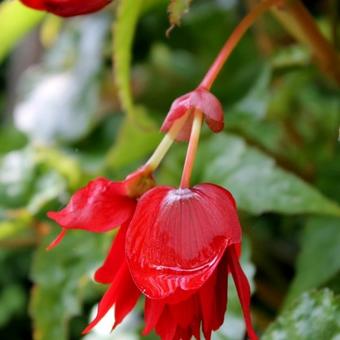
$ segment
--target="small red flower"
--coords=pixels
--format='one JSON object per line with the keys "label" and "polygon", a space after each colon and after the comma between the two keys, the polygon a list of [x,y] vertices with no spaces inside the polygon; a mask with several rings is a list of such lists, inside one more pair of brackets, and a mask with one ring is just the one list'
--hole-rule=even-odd
{"label": "small red flower", "polygon": [[161,128],[161,132],[168,132],[175,121],[187,114],[188,117],[183,128],[176,138],[179,141],[189,141],[194,113],[195,109],[204,113],[205,120],[210,129],[214,132],[220,132],[224,127],[224,115],[222,106],[218,99],[213,94],[203,87],[199,87],[196,89],[178,98],[173,102]]}
{"label": "small red flower", "polygon": [[110,3],[113,0],[90,0],[86,1],[80,0],[20,0],[23,4],[34,9],[47,11],[54,14],[59,16],[66,17],[75,16],[95,12],[101,9]]}
{"label": "small red flower", "polygon": [[[205,338],[209,340],[212,332],[220,327],[223,322],[227,301],[227,280],[229,271],[234,278],[244,314],[249,337],[253,340],[257,338],[250,321],[250,290],[248,282],[239,264],[241,232],[234,199],[227,190],[212,184],[202,184],[189,189],[176,189],[169,187],[156,187],[146,192],[138,201],[126,201],[126,197],[119,203],[115,197],[111,206],[109,202],[116,193],[116,183],[103,181],[108,184],[108,190],[103,190],[100,184],[97,190],[91,190],[98,185],[91,184],[77,193],[66,208],[59,213],[53,213],[52,217],[64,227],[77,228],[81,225],[83,230],[104,231],[116,225],[119,217],[122,224],[103,265],[95,272],[95,281],[110,285],[99,304],[97,316],[83,332],[88,333],[114,305],[115,309],[115,328],[135,305],[142,292],[145,297],[145,325],[144,334],[148,334],[154,328],[163,340],[190,340],[193,335],[199,340],[201,327]],[[132,176],[127,183],[136,183]],[[109,208],[109,213],[103,211],[105,205]],[[115,223],[109,222],[110,213]],[[131,221],[131,211],[136,208]],[[123,209],[118,213],[115,209]],[[90,193],[94,194],[90,200]],[[119,183],[118,188],[123,184]]]}

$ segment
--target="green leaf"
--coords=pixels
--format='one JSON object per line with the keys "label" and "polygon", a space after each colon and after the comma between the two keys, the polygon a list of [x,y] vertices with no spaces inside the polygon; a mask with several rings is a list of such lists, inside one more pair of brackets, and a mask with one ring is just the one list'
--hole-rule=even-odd
{"label": "green leaf", "polygon": [[66,193],[67,188],[65,179],[61,175],[54,171],[50,171],[39,176],[36,182],[34,192],[33,192],[27,207],[28,211],[33,214],[36,214],[45,206],[51,201]]}
{"label": "green leaf", "polygon": [[31,276],[36,285],[33,290],[30,308],[30,314],[33,319],[35,340],[65,340],[69,338],[68,333],[68,322],[72,316],[79,314],[81,310],[81,303],[83,292],[89,282],[90,274],[102,258],[103,254],[103,237],[88,233],[74,232],[69,232],[61,244],[56,248],[48,252],[45,250],[46,244],[42,244],[38,249],[34,258],[32,272]]}
{"label": "green leaf", "polygon": [[326,283],[334,277],[340,272],[340,219],[320,217],[311,219],[306,226],[304,232],[301,247],[302,249],[297,261],[296,274],[286,301],[286,303],[290,301],[302,292],[313,288],[317,288]]}
{"label": "green leaf", "polygon": [[328,289],[305,293],[296,301],[289,306],[268,329],[262,337],[263,340],[283,340],[281,339],[304,340],[337,339],[340,334],[340,297],[335,295]]}
{"label": "green leaf", "polygon": [[264,67],[258,78],[254,84],[245,96],[238,102],[233,106],[231,110],[232,116],[235,120],[234,124],[236,124],[238,119],[243,116],[251,118],[255,120],[262,120],[266,115],[270,96],[269,95],[269,89],[270,83],[272,76],[272,72],[270,67]]}
{"label": "green leaf", "polygon": [[161,0],[119,0],[116,22],[113,27],[114,36],[113,45],[113,53],[114,67],[115,81],[118,89],[118,93],[121,104],[130,119],[134,120],[138,114],[139,110],[135,108],[130,84],[132,55],[132,47],[138,20],[144,11],[148,10],[159,2]]}
{"label": "green leaf", "polygon": [[[316,189],[293,174],[281,168],[276,164],[274,159],[254,147],[250,147],[244,140],[236,135],[222,133],[208,138],[201,142],[198,159],[194,171],[192,183],[199,182],[211,182],[224,186],[233,193],[240,208],[252,214],[261,214],[267,212],[275,212],[287,214],[299,214],[304,213],[340,215],[340,209],[337,204],[324,196]],[[180,152],[172,153],[162,170],[160,177],[162,183],[178,185],[184,158],[183,148]]]}
{"label": "green leaf", "polygon": [[131,56],[132,45],[138,20],[142,12],[143,6],[143,0],[120,0],[118,6],[116,23],[114,25],[113,57],[114,61],[114,66],[116,85],[117,83],[119,97],[123,108],[129,116],[133,117],[134,106],[132,96],[130,82],[131,64],[132,54]]}
{"label": "green leaf", "polygon": [[24,288],[16,284],[7,286],[6,288],[1,290],[0,295],[0,326],[4,325],[15,316],[20,314],[25,306],[26,298]]}
{"label": "green leaf", "polygon": [[172,27],[180,25],[183,15],[187,13],[191,4],[192,0],[170,0],[170,3],[168,7],[169,17],[170,23]]}
{"label": "green leaf", "polygon": [[107,158],[107,162],[110,168],[114,169],[118,169],[144,157],[153,150],[160,140],[161,136],[153,121],[146,115],[145,111],[139,108],[138,115],[138,121],[130,121],[127,117],[124,121],[118,135],[116,142],[110,151]]}
{"label": "green leaf", "polygon": [[9,0],[0,4],[0,42],[1,40],[0,49],[0,63],[4,58],[18,42],[28,32],[42,20],[45,14],[44,12],[33,10],[23,5],[20,1],[16,0]]}
{"label": "green leaf", "polygon": [[217,183],[226,187],[234,194],[240,208],[255,214],[260,214],[266,212],[277,212],[287,214],[310,213],[321,214],[340,215],[340,209],[338,205],[325,197],[313,187],[289,172],[282,169],[275,164],[275,160],[253,147],[248,146],[242,139],[234,135],[221,134],[212,137],[207,143],[202,146],[204,170],[202,176],[204,181],[209,181]]}
{"label": "green leaf", "polygon": [[36,163],[34,159],[34,154],[32,148],[23,148],[25,149],[10,152],[4,155],[0,160],[0,206],[4,206],[12,208],[17,208],[25,204],[31,191],[36,174]]}
{"label": "green leaf", "polygon": [[[0,240],[2,240],[17,236],[17,234],[21,233],[31,227],[33,221],[33,217],[28,211],[24,210],[18,210],[10,214],[13,216],[7,216],[7,219],[0,220]],[[1,219],[1,214],[0,217]]]}

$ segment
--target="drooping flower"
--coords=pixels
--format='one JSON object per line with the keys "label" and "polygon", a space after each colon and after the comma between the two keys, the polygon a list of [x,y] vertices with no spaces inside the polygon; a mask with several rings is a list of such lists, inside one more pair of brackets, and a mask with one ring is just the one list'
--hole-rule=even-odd
{"label": "drooping flower", "polygon": [[98,11],[110,3],[113,0],[90,0],[86,1],[80,0],[20,0],[23,4],[34,9],[46,11],[62,17],[68,17],[86,14]]}
{"label": "drooping flower", "polygon": [[205,339],[210,339],[211,333],[222,325],[227,302],[227,280],[229,271],[232,275],[236,285],[242,307],[249,337],[253,340],[257,338],[252,326],[250,316],[250,288],[246,277],[241,268],[239,261],[241,242],[241,231],[235,202],[231,194],[223,188],[213,184],[201,184],[192,188],[178,189],[166,186],[153,188],[141,197],[138,203],[136,211],[127,231],[126,242],[126,256],[133,280],[146,297],[146,333],[154,327],[162,339],[177,340],[181,339],[190,340],[193,335],[199,339],[199,332],[201,323]]}
{"label": "drooping flower", "polygon": [[99,304],[97,315],[83,333],[89,332],[114,305],[115,307],[115,328],[134,307],[141,293],[145,296],[145,325],[144,334],[148,334],[154,328],[163,340],[190,340],[192,336],[200,339],[201,328],[206,339],[210,339],[212,331],[218,329],[223,322],[227,303],[227,286],[228,272],[232,274],[238,291],[247,327],[248,334],[251,339],[257,339],[251,324],[249,307],[250,301],[250,290],[248,282],[239,264],[241,232],[234,199],[227,190],[212,184],[202,184],[189,189],[175,189],[171,187],[156,187],[148,191],[139,199],[132,221],[124,222],[112,244],[110,251],[102,267],[98,269],[95,275],[96,282],[111,284]]}
{"label": "drooping flower", "polygon": [[161,128],[161,132],[168,132],[176,120],[188,114],[188,118],[176,138],[179,141],[189,141],[195,109],[201,111],[204,115],[204,119],[211,130],[216,133],[224,129],[224,115],[222,106],[218,99],[209,91],[203,87],[199,87],[194,90],[178,98],[173,102]]}

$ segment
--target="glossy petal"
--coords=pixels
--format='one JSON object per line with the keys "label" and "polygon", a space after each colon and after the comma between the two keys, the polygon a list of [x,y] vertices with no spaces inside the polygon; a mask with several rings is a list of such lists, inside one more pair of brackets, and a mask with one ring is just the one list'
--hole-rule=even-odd
{"label": "glossy petal", "polygon": [[177,326],[171,315],[171,314],[167,305],[166,305],[159,320],[159,321],[156,326],[156,331],[159,336],[160,336],[162,340],[174,340],[175,338],[176,332],[177,330]]}
{"label": "glossy petal", "polygon": [[126,196],[123,182],[113,182],[104,178],[99,178],[92,181],[85,187],[77,191],[72,197],[69,203],[65,208],[58,212],[49,212],[48,217],[52,219],[65,229],[81,229],[93,232],[105,232],[119,226],[130,218],[135,210],[136,201]]}
{"label": "glossy petal", "polygon": [[145,301],[144,316],[145,326],[143,332],[144,336],[149,334],[153,328],[155,328],[161,316],[165,306],[164,302],[161,300],[153,300],[146,298]]}
{"label": "glossy petal", "polygon": [[[161,303],[165,300],[154,300],[146,299],[145,318],[145,323],[148,324],[147,320],[152,318],[153,322],[153,326],[161,337],[165,334],[173,334],[175,328],[176,331],[171,340],[191,340],[193,336],[199,340],[200,338],[200,329],[202,317],[198,294],[194,294],[193,296],[177,304],[167,304]],[[168,330],[166,330],[166,324],[164,320],[167,317],[170,321],[168,325]],[[151,317],[151,312],[156,312],[157,317]],[[149,325],[148,330],[152,329]],[[162,309],[158,308],[162,305]],[[143,334],[147,334],[144,330]],[[162,313],[159,315],[159,310]]]}
{"label": "glossy petal", "polygon": [[224,127],[224,115],[222,106],[218,99],[210,92],[203,88],[198,88],[193,91],[182,96],[176,99],[171,106],[168,114],[161,128],[161,132],[168,132],[168,131],[177,119],[181,118],[182,116],[186,114],[190,115],[180,133],[176,139],[180,141],[185,141],[189,140],[193,118],[193,113],[195,110],[199,110],[204,113],[205,120],[210,129],[214,132],[220,132]]}
{"label": "glossy petal", "polygon": [[228,276],[227,267],[227,257],[225,253],[216,271],[202,287],[199,291],[199,295],[202,313],[203,328],[203,332],[206,340],[210,340],[212,331],[217,330],[221,326],[223,322],[226,309],[227,299],[227,280]]}
{"label": "glossy petal", "polygon": [[249,283],[246,276],[243,271],[240,265],[238,257],[236,248],[233,246],[228,249],[228,257],[229,257],[228,261],[231,273],[233,277],[241,304],[242,309],[246,325],[248,335],[251,340],[257,340],[258,338],[252,326],[251,318],[250,313],[250,301],[251,293]]}
{"label": "glossy petal", "polygon": [[136,287],[132,280],[126,262],[122,264],[114,280],[109,288],[103,297],[99,304],[97,314],[95,318],[86,328],[83,332],[83,335],[91,331],[97,324],[106,314],[110,310],[113,305],[115,306],[115,323],[114,327],[116,327],[124,318],[134,307],[140,295],[140,291]]}
{"label": "glossy petal", "polygon": [[119,230],[116,236],[113,241],[107,257],[106,258],[102,266],[96,271],[95,276],[95,280],[100,283],[105,283],[103,284],[111,283],[117,274],[121,266],[125,261],[125,242],[126,234],[128,223],[124,223]]}
{"label": "glossy petal", "polygon": [[29,7],[40,10],[44,10],[62,17],[67,17],[80,15],[95,12],[101,9],[107,5],[112,1],[110,0],[90,0],[86,1],[80,0],[21,0],[22,3]]}
{"label": "glossy petal", "polygon": [[193,292],[201,287],[211,276],[223,255],[227,246],[232,244],[241,242],[241,229],[239,223],[234,200],[227,190],[212,184],[202,184],[190,189],[176,189],[169,187],[157,187],[146,193],[140,200],[133,218],[128,229],[126,241],[126,252],[131,274],[136,284],[147,297],[154,299],[167,298],[180,290]]}

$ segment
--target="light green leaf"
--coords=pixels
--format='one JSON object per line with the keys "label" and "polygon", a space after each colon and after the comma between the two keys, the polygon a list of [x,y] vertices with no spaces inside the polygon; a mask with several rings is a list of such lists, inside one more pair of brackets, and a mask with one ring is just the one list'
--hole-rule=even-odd
{"label": "light green leaf", "polygon": [[340,298],[335,296],[329,289],[324,290],[311,292],[303,294],[300,298],[288,307],[268,329],[262,338],[264,340],[319,340],[323,339],[328,340],[335,340],[340,338]]}
{"label": "light green leaf", "polygon": [[[222,133],[206,139],[201,142],[198,159],[194,169],[192,183],[203,182],[211,182],[224,186],[233,193],[240,208],[252,214],[261,214],[267,212],[275,212],[287,214],[300,214],[304,213],[340,215],[340,209],[337,204],[324,196],[316,189],[293,174],[281,168],[276,164],[274,159],[254,147],[250,147],[244,140],[236,135]],[[160,177],[162,183],[178,185],[181,172],[184,162],[184,148],[178,152],[173,152],[162,169]]]}
{"label": "light green leaf", "polygon": [[122,106],[129,116],[133,116],[134,106],[132,96],[130,82],[131,64],[132,54],[131,56],[132,45],[138,20],[142,12],[143,6],[143,0],[120,0],[118,5],[117,18],[113,28],[114,32],[113,51],[115,78],[118,89],[118,92]]}
{"label": "light green leaf", "polygon": [[0,206],[4,206],[12,208],[16,208],[20,207],[26,203],[34,182],[35,176],[35,171],[36,163],[34,159],[34,151],[30,148],[25,148],[23,149],[10,152],[4,155],[0,160]]}
{"label": "light green leaf", "polygon": [[123,108],[131,120],[134,120],[138,114],[139,110],[134,107],[134,102],[132,97],[131,84],[130,86],[131,78],[132,46],[139,17],[143,14],[144,11],[148,10],[159,2],[161,0],[119,0],[116,22],[113,27],[113,33],[114,37],[113,42],[113,55],[115,80],[118,90],[118,94]]}
{"label": "light green leaf", "polygon": [[275,164],[275,160],[253,147],[248,146],[243,139],[231,134],[222,134],[211,137],[202,147],[202,156],[200,167],[204,166],[202,177],[203,181],[210,181],[224,186],[232,192],[236,199],[240,208],[255,214],[260,214],[266,212],[276,212],[288,214],[308,213],[321,214],[340,215],[340,209],[338,205],[325,197],[313,187],[289,172],[282,169]]}
{"label": "light green leaf", "polygon": [[26,33],[28,32],[42,20],[44,16],[44,12],[32,10],[22,4],[17,0],[8,0],[0,4],[0,63],[3,59]]}
{"label": "light green leaf", "polygon": [[110,168],[114,169],[118,169],[144,157],[153,150],[160,140],[161,136],[153,121],[148,117],[142,108],[138,108],[138,121],[131,121],[127,118],[123,123],[117,138],[117,140],[113,147],[110,151],[107,158],[107,162]]}
{"label": "light green leaf", "polygon": [[66,193],[67,186],[65,179],[61,175],[54,171],[49,171],[39,176],[36,182],[35,186],[34,191],[27,206],[28,211],[33,214],[37,214],[45,205],[61,196]]}
{"label": "light green leaf", "polygon": [[170,23],[172,27],[180,25],[183,15],[187,13],[191,4],[192,0],[170,0],[170,3],[168,7],[169,17]]}
{"label": "light green leaf", "polygon": [[340,219],[320,217],[311,219],[305,227],[301,248],[302,249],[297,261],[296,274],[286,301],[287,303],[304,291],[321,286],[326,283],[340,272]]}
{"label": "light green leaf", "polygon": [[27,230],[32,226],[33,217],[27,210],[21,209],[23,210],[16,210],[6,214],[5,218],[2,217],[0,213],[0,240],[2,240],[10,238],[15,237],[19,234]]}

